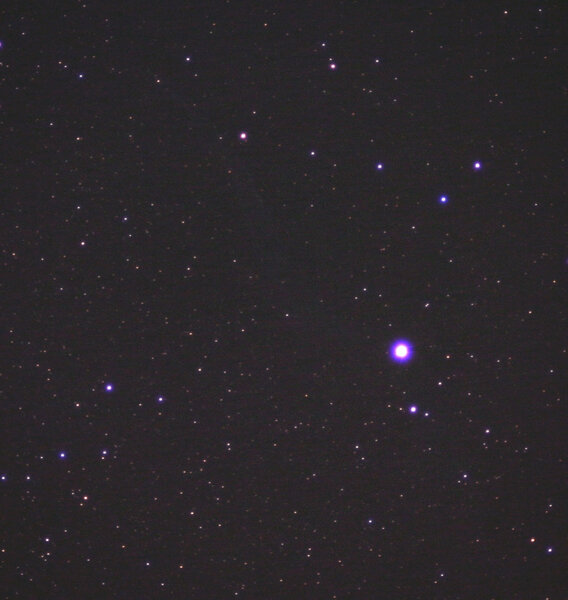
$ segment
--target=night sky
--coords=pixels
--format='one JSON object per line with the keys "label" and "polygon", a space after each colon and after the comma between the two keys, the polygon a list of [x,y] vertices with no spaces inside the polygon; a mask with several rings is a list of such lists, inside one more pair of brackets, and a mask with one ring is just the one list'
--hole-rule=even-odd
{"label": "night sky", "polygon": [[239,599],[564,600],[568,599],[568,163],[568,2],[558,1],[334,1],[102,1],[8,2],[0,5],[1,283],[0,589],[3,599]]}

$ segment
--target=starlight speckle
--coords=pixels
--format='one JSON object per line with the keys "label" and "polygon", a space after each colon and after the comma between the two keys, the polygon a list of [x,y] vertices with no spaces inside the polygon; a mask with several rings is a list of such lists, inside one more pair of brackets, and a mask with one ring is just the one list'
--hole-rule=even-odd
{"label": "starlight speckle", "polygon": [[0,96],[0,118],[5,146],[2,277],[4,351],[0,453],[2,598],[81,597],[80,588],[96,598],[404,598],[557,599],[567,577],[562,522],[567,521],[563,365],[568,354],[568,302],[562,301],[568,269],[562,125],[568,84],[562,66],[564,2],[521,3],[507,9],[459,3],[459,11],[406,2],[343,2],[277,6],[233,1],[128,3],[79,1],[57,12],[40,2],[20,2],[25,10],[1,10],[0,76],[8,92]]}

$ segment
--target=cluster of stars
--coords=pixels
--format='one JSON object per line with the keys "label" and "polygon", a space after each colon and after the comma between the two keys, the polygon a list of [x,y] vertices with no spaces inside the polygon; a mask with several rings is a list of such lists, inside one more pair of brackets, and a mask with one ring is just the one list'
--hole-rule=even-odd
{"label": "cluster of stars", "polygon": [[[535,187],[534,147],[543,147],[550,89],[524,112],[502,82],[522,74],[523,60],[508,74],[504,50],[491,42],[493,32],[525,52],[536,85],[538,52],[549,42],[542,19],[535,49],[516,16],[513,38],[500,28],[499,10],[488,28],[453,11],[362,11],[325,8],[325,18],[303,24],[303,11],[253,11],[240,20],[231,2],[175,14],[184,27],[171,29],[171,10],[130,16],[81,2],[61,15],[9,14],[0,70],[25,101],[6,113],[8,138],[18,145],[7,172],[11,198],[9,250],[24,257],[12,272],[23,280],[6,288],[17,309],[6,313],[14,332],[12,373],[38,373],[6,390],[15,407],[0,484],[13,507],[3,508],[15,528],[0,548],[17,582],[5,597],[26,596],[25,584],[50,590],[105,589],[116,597],[156,596],[172,583],[199,596],[278,596],[341,597],[382,595],[372,578],[388,571],[392,596],[448,597],[502,567],[503,582],[520,546],[527,568],[543,568],[541,582],[552,581],[562,546],[553,528],[561,506],[553,475],[558,445],[539,451],[538,417],[552,429],[562,391],[549,386],[559,368],[525,388],[526,374],[514,370],[526,331],[538,331],[537,322],[525,329],[526,309],[545,305],[546,287],[514,299],[516,276],[524,288],[553,276],[551,234],[531,257],[541,225],[523,202],[542,191],[538,211],[554,206],[548,155]],[[535,474],[529,513],[516,498]],[[227,544],[239,532],[263,544]],[[38,557],[55,561],[51,570],[37,568]],[[511,362],[494,359],[513,346]],[[480,598],[500,595],[478,585]],[[32,167],[38,183],[28,188],[26,180]],[[506,119],[491,113],[505,102]],[[507,151],[517,160],[506,175]],[[35,40],[18,44],[26,29]],[[523,159],[534,171],[525,178]],[[466,180],[455,182],[452,167]],[[461,35],[446,34],[454,24]]]}
{"label": "cluster of stars", "polygon": [[[239,134],[239,139],[243,142],[248,141],[249,137],[248,132],[242,130]],[[450,201],[447,195],[442,195],[438,197],[439,204],[446,204]],[[375,165],[375,171],[384,171],[384,162],[376,162]],[[475,161],[473,164],[473,169],[476,171],[480,171],[482,168],[482,163],[479,161]],[[313,158],[316,157],[317,154],[315,150],[309,150],[309,156]],[[335,65],[333,62],[330,66],[331,69],[335,69]]]}

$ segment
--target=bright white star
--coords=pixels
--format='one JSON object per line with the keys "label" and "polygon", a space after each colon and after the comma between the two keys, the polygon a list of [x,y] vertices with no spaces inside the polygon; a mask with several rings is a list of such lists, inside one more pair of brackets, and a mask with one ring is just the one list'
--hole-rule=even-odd
{"label": "bright white star", "polygon": [[402,362],[409,360],[411,356],[411,345],[405,341],[400,340],[395,342],[391,348],[391,355],[393,359],[397,361]]}

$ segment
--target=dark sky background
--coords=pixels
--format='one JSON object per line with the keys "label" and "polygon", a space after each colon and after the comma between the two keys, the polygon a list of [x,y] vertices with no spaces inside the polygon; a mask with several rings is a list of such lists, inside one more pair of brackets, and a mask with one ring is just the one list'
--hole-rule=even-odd
{"label": "dark sky background", "polygon": [[[238,599],[565,600],[568,596],[568,354],[567,41],[568,3],[479,1],[130,2],[87,1],[3,2],[0,7],[0,129],[2,353],[0,464],[0,587],[3,599]],[[392,350],[399,339],[408,343],[408,360],[395,361]]]}

